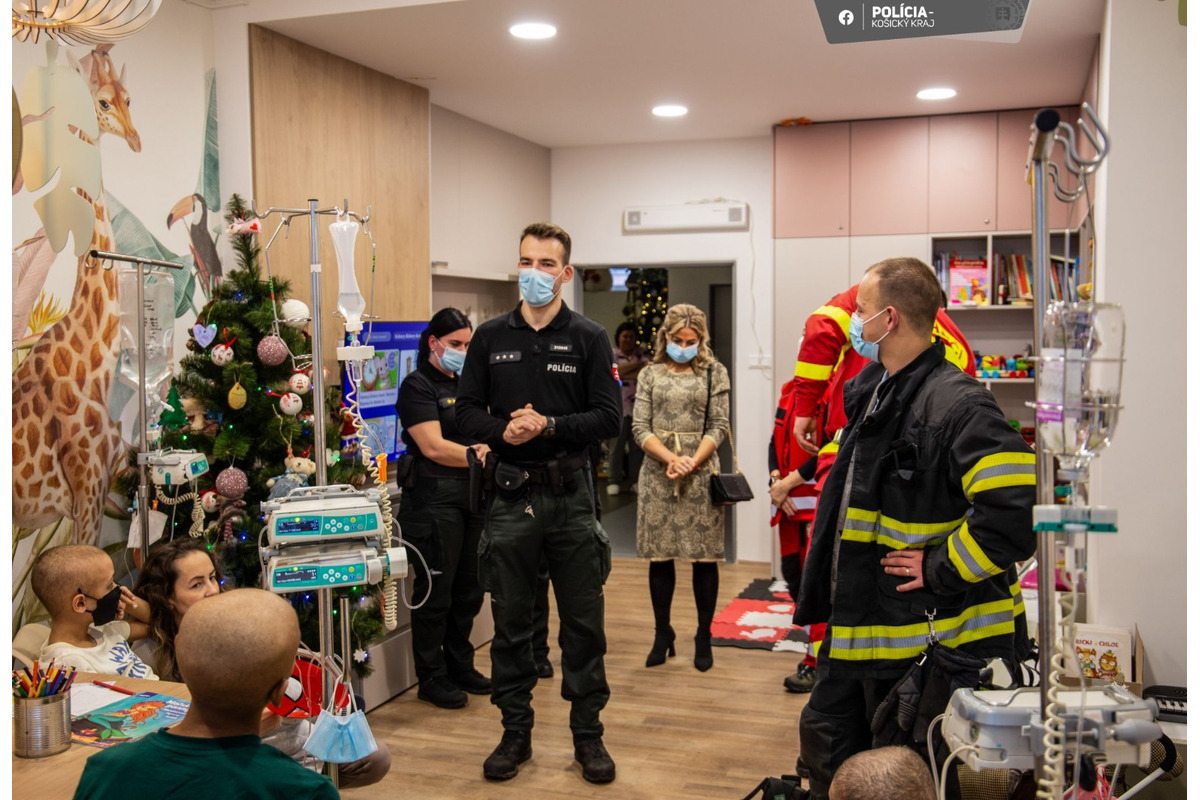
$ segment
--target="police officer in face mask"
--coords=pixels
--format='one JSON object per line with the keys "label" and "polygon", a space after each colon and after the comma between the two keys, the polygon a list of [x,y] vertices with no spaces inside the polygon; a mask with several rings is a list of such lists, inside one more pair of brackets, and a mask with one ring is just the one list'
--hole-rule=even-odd
{"label": "police officer in face mask", "polygon": [[482,513],[472,513],[469,495],[468,450],[483,458],[489,448],[463,435],[456,424],[455,408],[461,370],[472,335],[471,321],[457,308],[444,308],[435,314],[422,334],[417,367],[401,384],[397,406],[407,452],[398,466],[405,489],[398,516],[406,540],[421,552],[433,573],[431,590],[424,570],[417,570],[413,596],[421,597],[430,592],[427,601],[412,613],[413,662],[419,683],[418,698],[443,708],[459,708],[467,704],[467,694],[491,694],[491,681],[474,668],[474,649],[469,637],[484,597],[477,574],[477,548],[483,525]]}
{"label": "police officer in face mask", "polygon": [[590,443],[616,436],[621,426],[621,401],[606,330],[565,306],[561,289],[572,277],[569,234],[550,223],[528,225],[520,237],[519,281],[522,301],[511,313],[481,324],[468,351],[456,408],[459,428],[468,438],[488,444],[498,460],[492,481],[485,531],[480,544],[480,576],[486,590],[491,592],[496,632],[492,645],[492,702],[501,709],[504,735],[483,766],[486,779],[508,780],[531,755],[532,690],[538,679],[531,642],[534,595],[539,561],[545,556],[559,609],[564,699],[571,701],[570,724],[584,779],[603,784],[615,778],[615,765],[604,747],[599,713],[610,697],[602,659],[606,651],[602,586],[611,565],[610,545],[594,514],[594,492],[587,452]]}

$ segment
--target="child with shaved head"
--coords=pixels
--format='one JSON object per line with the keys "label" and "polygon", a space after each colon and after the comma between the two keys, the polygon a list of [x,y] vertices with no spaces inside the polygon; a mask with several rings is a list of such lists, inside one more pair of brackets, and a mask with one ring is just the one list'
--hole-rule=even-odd
{"label": "child with shaved head", "polygon": [[239,589],[209,598],[191,608],[181,621],[175,644],[178,668],[193,697],[185,718],[170,728],[91,756],[75,793],[76,800],[109,798],[125,800],[131,795],[130,775],[137,774],[148,764],[155,765],[154,778],[137,785],[136,796],[150,798],[287,798],[291,800],[337,800],[338,792],[327,778],[304,768],[277,749],[263,743],[258,735],[262,711],[268,703],[278,703],[288,682],[300,638],[297,616],[291,606],[279,596],[257,589]]}
{"label": "child with shaved head", "polygon": [[128,640],[146,636],[148,609],[126,588],[115,583],[113,561],[103,550],[91,545],[62,545],[45,550],[35,559],[30,580],[32,590],[50,614],[51,626],[48,638],[39,655],[41,661],[48,663],[52,660],[61,666],[71,666],[89,672],[145,679],[157,679],[156,675],[130,648]]}

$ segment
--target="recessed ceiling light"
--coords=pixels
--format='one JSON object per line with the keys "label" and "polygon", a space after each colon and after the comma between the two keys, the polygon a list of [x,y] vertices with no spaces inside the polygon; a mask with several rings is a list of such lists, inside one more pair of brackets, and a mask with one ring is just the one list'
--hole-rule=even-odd
{"label": "recessed ceiling light", "polygon": [[527,39],[546,39],[554,37],[557,32],[556,27],[547,23],[533,22],[513,24],[509,29],[510,34],[518,38]]}
{"label": "recessed ceiling light", "polygon": [[927,100],[939,100],[952,98],[957,94],[956,90],[949,88],[930,88],[919,91],[916,96],[920,99]]}
{"label": "recessed ceiling light", "polygon": [[653,107],[652,113],[657,116],[664,117],[678,117],[688,114],[688,108],[682,105],[668,104]]}

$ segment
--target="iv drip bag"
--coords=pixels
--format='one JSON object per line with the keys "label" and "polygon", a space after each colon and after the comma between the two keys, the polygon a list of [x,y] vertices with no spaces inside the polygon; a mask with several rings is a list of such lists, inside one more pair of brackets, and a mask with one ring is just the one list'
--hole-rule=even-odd
{"label": "iv drip bag", "polygon": [[360,225],[355,219],[339,219],[329,225],[339,269],[339,291],[337,304],[338,310],[345,319],[345,330],[349,333],[356,333],[362,330],[361,318],[365,308],[365,302],[359,290],[354,268],[354,248]]}

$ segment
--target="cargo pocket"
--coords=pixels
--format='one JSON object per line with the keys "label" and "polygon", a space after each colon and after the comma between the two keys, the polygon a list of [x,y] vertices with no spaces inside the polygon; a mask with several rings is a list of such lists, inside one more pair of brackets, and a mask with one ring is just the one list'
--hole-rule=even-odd
{"label": "cargo pocket", "polygon": [[611,544],[607,534],[597,521],[594,527],[594,540],[597,553],[597,561],[601,586],[605,584],[611,572],[612,562]]}

